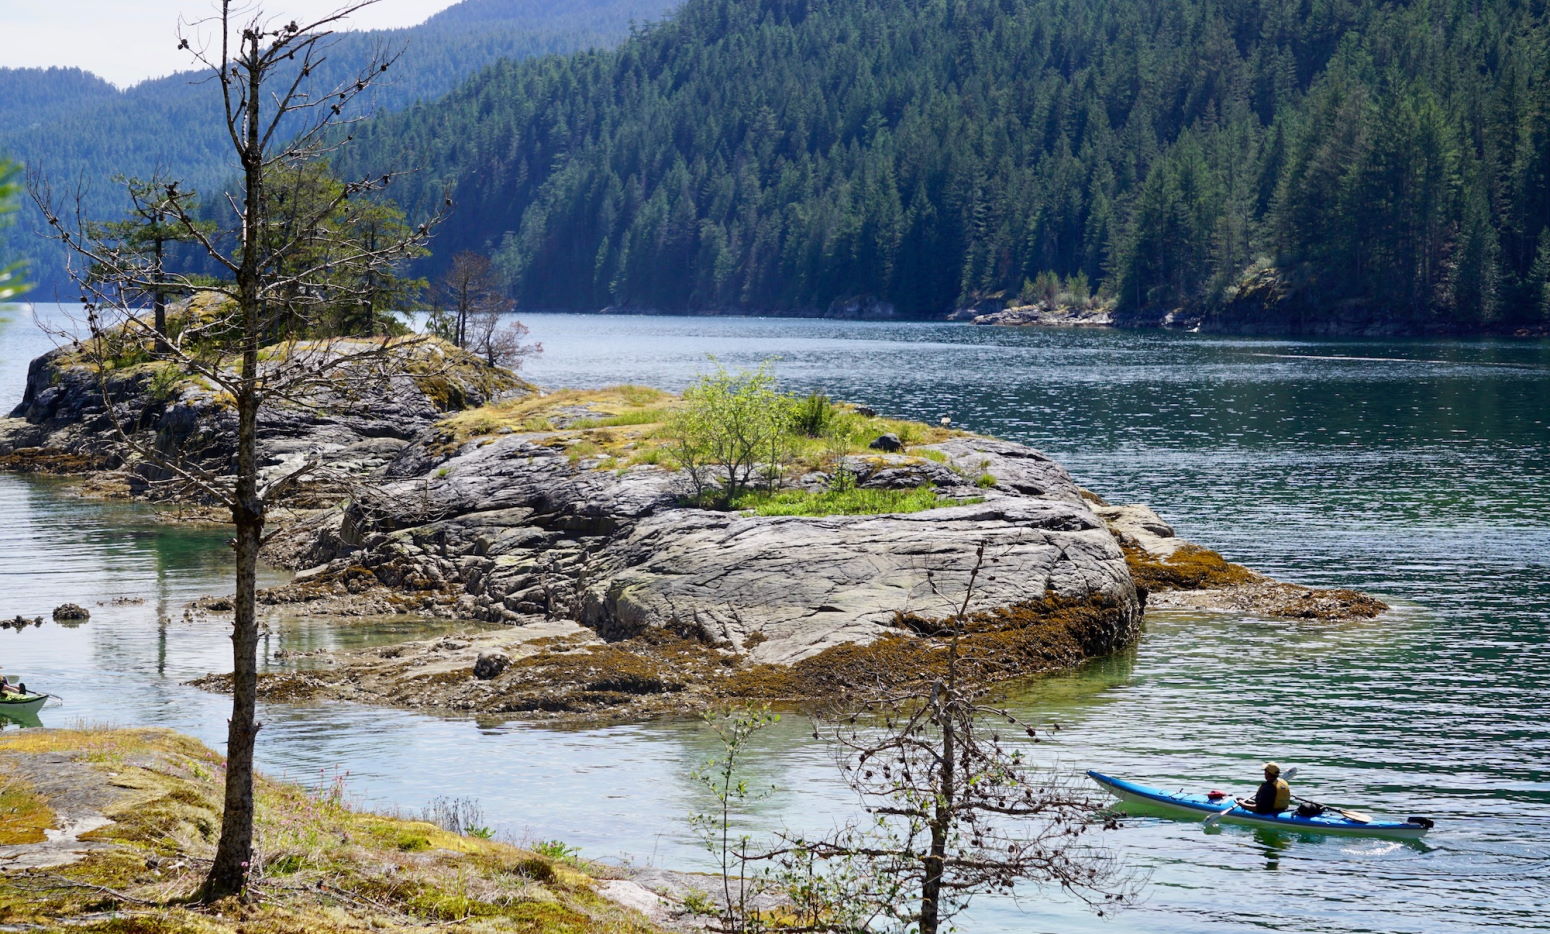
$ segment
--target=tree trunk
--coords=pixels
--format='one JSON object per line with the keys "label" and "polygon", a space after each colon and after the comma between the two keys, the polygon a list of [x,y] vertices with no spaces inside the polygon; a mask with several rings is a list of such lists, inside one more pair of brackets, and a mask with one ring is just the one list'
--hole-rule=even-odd
{"label": "tree trunk", "polygon": [[[228,726],[225,788],[222,831],[213,865],[201,893],[208,900],[243,893],[253,853],[254,797],[254,752],[260,724],[256,720],[258,622],[256,600],[256,570],[264,523],[263,508],[252,508],[257,496],[243,497],[248,506],[232,509],[236,530],[236,594],[234,602],[232,711]],[[238,434],[253,438],[251,420],[244,418]],[[252,440],[238,443],[245,451],[252,449]]]}
{"label": "tree trunk", "polygon": [[[163,346],[167,335],[166,312],[166,295],[162,289],[157,288],[153,294],[154,329],[158,346]],[[156,275],[159,280],[162,276],[162,271],[164,260],[165,240],[158,235],[154,245],[154,251]]]}
{"label": "tree trunk", "polygon": [[[257,655],[256,572],[267,508],[258,491],[257,417],[262,403],[258,366],[262,318],[259,254],[264,213],[263,150],[259,118],[263,72],[254,66],[248,70],[247,102],[237,148],[244,168],[245,202],[241,264],[237,272],[238,316],[242,329],[239,390],[236,394],[237,421],[237,465],[232,506],[236,556],[234,605],[232,714],[229,721],[225,793],[221,835],[213,864],[199,895],[204,901],[244,893],[253,850],[254,797],[254,750],[260,725],[256,720]],[[259,62],[259,30],[244,31],[244,51],[250,62]]]}
{"label": "tree trunk", "polygon": [[932,701],[941,731],[941,750],[940,781],[934,813],[929,825],[931,836],[929,852],[924,861],[919,934],[938,934],[940,920],[942,887],[949,832],[954,822],[953,808],[956,795],[956,744],[954,712],[951,706],[954,701],[956,651],[957,645],[954,637],[948,668],[947,691],[938,686]]}
{"label": "tree trunk", "polygon": [[246,331],[241,369],[246,389],[237,399],[238,420],[236,488],[232,512],[235,529],[235,590],[234,601],[232,710],[228,731],[225,793],[221,835],[213,865],[200,895],[206,900],[243,894],[253,852],[254,798],[254,750],[260,725],[256,719],[258,625],[256,593],[256,572],[266,515],[265,505],[258,494],[257,418],[260,400],[256,387],[259,323],[257,290],[242,289],[252,311],[243,315]]}

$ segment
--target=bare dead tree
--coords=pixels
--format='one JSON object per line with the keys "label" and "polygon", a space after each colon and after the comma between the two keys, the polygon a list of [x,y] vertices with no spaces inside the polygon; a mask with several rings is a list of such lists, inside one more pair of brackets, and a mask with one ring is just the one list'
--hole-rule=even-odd
{"label": "bare dead tree", "polygon": [[[259,414],[275,404],[348,406],[367,402],[371,394],[341,378],[363,382],[394,378],[394,359],[412,339],[331,337],[314,326],[331,308],[363,301],[383,273],[419,249],[428,235],[428,223],[400,238],[363,242],[330,220],[347,201],[365,197],[391,183],[392,175],[346,182],[319,199],[282,204],[266,187],[277,174],[321,161],[345,141],[346,110],[393,61],[379,57],[341,85],[315,90],[310,79],[331,46],[330,38],[347,17],[377,0],[358,0],[311,21],[282,20],[248,4],[221,0],[213,17],[180,27],[180,45],[206,67],[222,100],[224,125],[242,188],[223,197],[230,223],[214,233],[195,216],[192,192],[169,180],[154,194],[159,224],[197,245],[225,280],[213,283],[170,271],[116,238],[97,239],[65,224],[39,192],[34,192],[56,234],[73,250],[87,315],[81,357],[97,367],[107,397],[108,371],[125,362],[155,362],[182,379],[200,381],[227,397],[235,422],[235,456],[216,464],[135,442],[120,424],[119,441],[130,455],[158,465],[188,489],[229,510],[234,528],[235,572],[232,714],[229,722],[223,820],[214,860],[198,897],[208,900],[244,893],[254,852],[253,756],[260,725],[255,717],[258,637],[256,571],[270,510],[322,465],[315,460],[267,476],[261,469],[258,436]],[[207,292],[175,321],[158,322],[155,311],[133,306],[131,296]]]}
{"label": "bare dead tree", "polygon": [[469,349],[469,321],[476,315],[508,312],[516,308],[516,302],[502,292],[490,256],[472,251],[461,251],[453,256],[449,269],[436,286],[434,297],[437,307],[430,320],[430,326],[433,332],[462,348]]}
{"label": "bare dead tree", "polygon": [[[879,917],[921,934],[935,934],[978,893],[1010,893],[1024,880],[1056,885],[1095,906],[1122,902],[1133,896],[1137,881],[1108,853],[1087,840],[1098,804],[1052,767],[1039,769],[1010,741],[1015,734],[1037,742],[1037,730],[1001,708],[983,703],[987,689],[966,672],[958,644],[968,629],[974,586],[990,562],[981,544],[960,599],[932,636],[945,642],[946,661],[940,675],[926,683],[868,699],[877,719],[857,713],[839,719],[835,733],[847,782],[859,793],[874,823],[847,827],[819,840],[795,840],[774,854],[787,866],[830,881],[829,903],[803,911],[802,930],[850,932],[873,929]],[[839,866],[838,872],[814,872],[813,863]]]}
{"label": "bare dead tree", "polygon": [[530,331],[521,321],[505,320],[502,313],[487,310],[476,312],[470,317],[467,350],[480,357],[491,367],[502,367],[513,370],[520,370],[523,361],[528,357],[542,352],[541,343],[525,341]]}
{"label": "bare dead tree", "polygon": [[541,344],[525,342],[529,332],[524,324],[508,318],[517,303],[504,292],[489,256],[471,251],[456,253],[448,271],[437,284],[434,296],[437,307],[428,322],[430,332],[484,359],[487,364],[518,370],[526,357],[542,351]]}

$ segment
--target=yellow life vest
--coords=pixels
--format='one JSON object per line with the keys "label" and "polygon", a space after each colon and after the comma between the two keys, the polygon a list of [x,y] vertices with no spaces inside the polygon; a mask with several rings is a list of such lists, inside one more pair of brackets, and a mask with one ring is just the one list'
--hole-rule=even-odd
{"label": "yellow life vest", "polygon": [[1287,809],[1291,802],[1291,792],[1288,783],[1284,780],[1278,777],[1275,781],[1275,792],[1274,805],[1277,812]]}

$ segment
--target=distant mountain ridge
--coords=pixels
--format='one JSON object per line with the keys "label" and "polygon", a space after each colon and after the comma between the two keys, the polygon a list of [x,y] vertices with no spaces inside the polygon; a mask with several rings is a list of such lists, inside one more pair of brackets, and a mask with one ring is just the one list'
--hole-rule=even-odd
{"label": "distant mountain ridge", "polygon": [[368,170],[411,162],[420,170],[398,194],[412,210],[427,210],[451,184],[457,208],[438,238],[438,262],[457,248],[491,249],[527,307],[814,313],[886,304],[909,316],[938,316],[960,305],[1081,296],[1102,285],[1122,322],[1157,323],[1180,310],[1226,329],[1363,333],[1538,331],[1550,328],[1550,29],[1538,0],[1168,0],[689,0],[672,20],[639,33],[616,51],[493,66],[451,94],[361,126],[351,165]]}
{"label": "distant mountain ridge", "polygon": [[[91,219],[116,219],[126,207],[120,191],[109,180],[115,174],[147,177],[159,171],[206,192],[233,175],[227,147],[220,133],[218,95],[198,70],[146,81],[123,90],[79,68],[0,69],[0,153],[47,178],[56,201],[73,203],[79,190],[83,215]],[[564,4],[543,0],[464,0],[412,28],[341,33],[316,79],[320,88],[344,79],[375,53],[404,53],[374,91],[368,106],[387,113],[424,99],[440,97],[491,63],[614,45],[628,36],[633,25],[661,19],[680,0],[573,0]],[[28,279],[37,287],[30,296],[41,301],[74,296],[56,245],[39,240],[45,226],[36,209],[24,204],[13,227],[0,232],[0,257],[29,259]]]}

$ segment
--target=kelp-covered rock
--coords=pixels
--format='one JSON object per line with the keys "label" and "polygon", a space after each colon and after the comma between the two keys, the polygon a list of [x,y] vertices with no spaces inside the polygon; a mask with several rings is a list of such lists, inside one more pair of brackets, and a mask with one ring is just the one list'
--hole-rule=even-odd
{"label": "kelp-covered rock", "polygon": [[1105,521],[1122,547],[1134,581],[1148,596],[1150,606],[1160,609],[1194,609],[1246,613],[1277,617],[1331,621],[1374,618],[1389,609],[1387,603],[1355,590],[1310,588],[1278,581],[1226,560],[1221,554],[1178,538],[1172,527],[1146,505],[1100,506],[1096,512]]}

